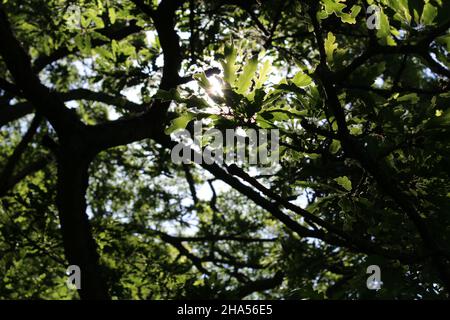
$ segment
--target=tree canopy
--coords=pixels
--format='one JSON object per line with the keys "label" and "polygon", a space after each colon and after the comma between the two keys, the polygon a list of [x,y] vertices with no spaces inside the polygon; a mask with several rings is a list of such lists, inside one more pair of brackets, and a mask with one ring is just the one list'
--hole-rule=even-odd
{"label": "tree canopy", "polygon": [[[182,298],[327,299],[448,299],[450,290],[450,14],[447,0],[209,0],[0,0],[0,299],[173,299]],[[279,133],[279,164],[269,172],[246,162],[216,163],[173,163],[171,154],[175,129],[193,130],[193,121],[201,121],[206,129],[277,129]],[[70,290],[66,284],[68,265],[81,267],[81,290]],[[380,266],[382,289],[370,291],[366,282],[369,265]]]}

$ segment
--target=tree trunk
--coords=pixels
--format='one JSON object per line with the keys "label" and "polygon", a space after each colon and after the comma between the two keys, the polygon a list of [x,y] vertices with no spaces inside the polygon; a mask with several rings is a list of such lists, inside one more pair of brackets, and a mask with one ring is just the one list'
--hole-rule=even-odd
{"label": "tree trunk", "polygon": [[64,145],[69,146],[74,146],[69,143],[63,143],[58,158],[58,177],[57,202],[62,232],[65,254],[69,264],[79,266],[81,271],[81,287],[78,291],[81,299],[110,299],[101,269],[99,265],[99,257],[88,218],[86,214],[86,201],[85,196],[88,185],[88,168],[91,160],[91,156],[78,151],[72,147],[64,147]]}

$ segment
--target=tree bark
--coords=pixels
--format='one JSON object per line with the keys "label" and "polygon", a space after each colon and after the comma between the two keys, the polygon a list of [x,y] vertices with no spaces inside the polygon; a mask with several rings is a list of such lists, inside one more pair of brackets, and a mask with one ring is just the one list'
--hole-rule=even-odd
{"label": "tree bark", "polygon": [[62,232],[64,248],[66,257],[70,265],[79,265],[81,272],[81,287],[78,291],[81,299],[96,300],[103,300],[110,299],[99,262],[99,257],[86,211],[86,201],[85,196],[88,185],[88,169],[92,156],[74,149],[72,144],[63,144],[70,147],[62,148],[59,153],[58,158],[58,175],[57,202]]}

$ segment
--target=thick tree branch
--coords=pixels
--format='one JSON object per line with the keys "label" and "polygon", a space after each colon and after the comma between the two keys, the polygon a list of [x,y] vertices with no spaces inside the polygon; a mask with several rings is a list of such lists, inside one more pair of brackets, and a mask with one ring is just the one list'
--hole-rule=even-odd
{"label": "thick tree branch", "polygon": [[51,93],[49,89],[42,84],[32,70],[29,57],[23,49],[18,41],[14,36],[11,30],[9,22],[3,9],[3,5],[0,5],[0,37],[5,45],[0,46],[0,52],[5,62],[15,81],[16,85],[20,88],[24,95],[50,122],[57,132],[66,132],[68,127],[72,127],[75,125],[81,125],[81,123],[75,115],[67,109],[61,101]]}
{"label": "thick tree branch", "polygon": [[31,123],[29,128],[16,148],[4,167],[0,175],[0,193],[1,195],[3,190],[7,190],[7,186],[11,184],[11,178],[13,175],[16,166],[19,162],[22,155],[33,138],[36,133],[39,126],[41,122],[42,118],[40,115],[35,115]]}
{"label": "thick tree branch", "polygon": [[[115,107],[116,109],[128,111],[132,113],[140,113],[145,111],[148,109],[145,105],[132,102],[122,95],[115,96],[105,93],[92,91],[88,89],[80,88],[78,89],[74,89],[67,92],[61,92],[55,93],[60,99],[60,100],[65,102],[67,101],[80,100],[101,102]],[[31,114],[34,110],[32,103],[28,102],[20,102],[13,105],[4,106],[0,106],[0,127],[8,123],[19,119],[27,114]]]}
{"label": "thick tree branch", "polygon": [[283,273],[279,270],[272,278],[268,278],[255,280],[247,283],[243,285],[232,291],[222,293],[219,298],[236,298],[241,299],[255,292],[258,292],[273,289],[281,285],[283,281],[284,277]]}
{"label": "thick tree branch", "polygon": [[0,106],[0,127],[7,124],[11,122],[19,119],[23,117],[28,114],[31,114],[34,110],[34,109],[31,103],[25,102],[21,102],[13,105],[4,106]]}

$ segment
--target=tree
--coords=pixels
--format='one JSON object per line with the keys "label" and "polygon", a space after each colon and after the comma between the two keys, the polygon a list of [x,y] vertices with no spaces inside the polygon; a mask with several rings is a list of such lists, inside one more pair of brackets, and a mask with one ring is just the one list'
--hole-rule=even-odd
{"label": "tree", "polygon": [[[0,115],[1,135],[0,208],[1,296],[11,298],[76,298],[75,292],[66,289],[64,272],[69,265],[78,265],[82,271],[80,299],[161,298],[447,298],[450,290],[450,224],[449,135],[450,21],[443,1],[355,1],[349,0],[293,1],[175,0],[3,1],[0,7]],[[193,120],[203,121],[205,129],[276,129],[280,131],[279,166],[268,174],[254,165],[235,163],[176,164],[170,159],[174,142],[169,135],[176,129],[192,130]],[[366,267],[377,264],[382,270],[383,287],[377,292],[366,289]]]}

